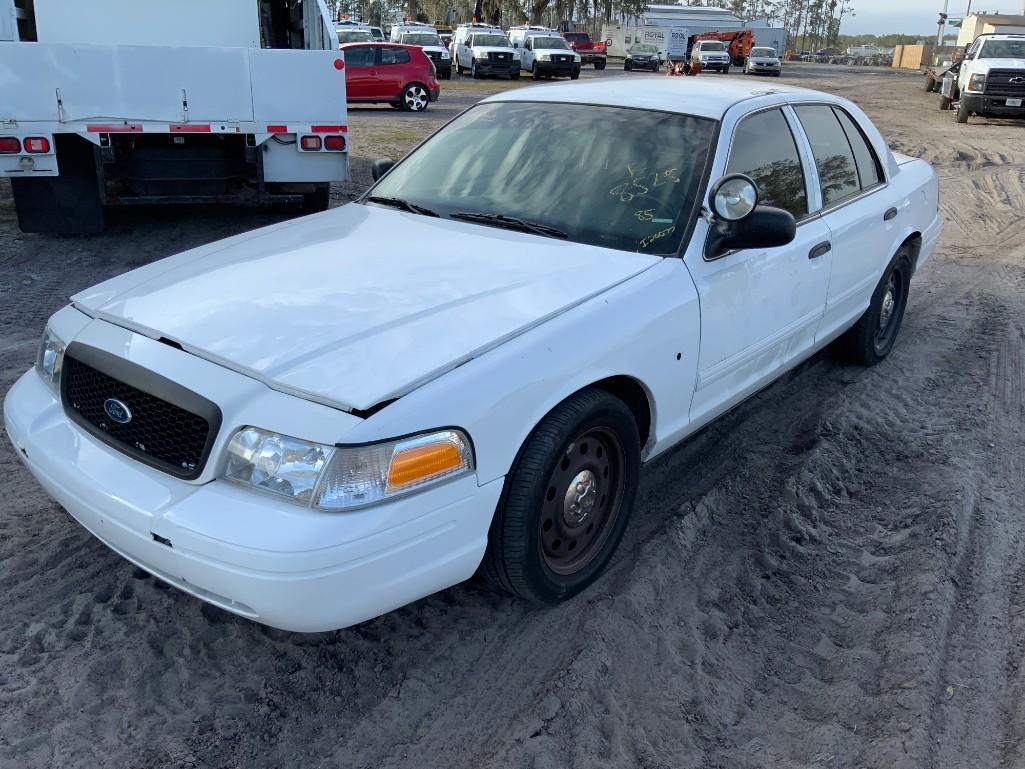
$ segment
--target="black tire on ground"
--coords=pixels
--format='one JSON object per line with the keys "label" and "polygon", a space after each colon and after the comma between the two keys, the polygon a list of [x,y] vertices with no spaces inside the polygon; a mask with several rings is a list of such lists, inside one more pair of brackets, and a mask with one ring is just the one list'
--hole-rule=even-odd
{"label": "black tire on ground", "polygon": [[624,71],[631,71],[632,68],[630,64],[628,63],[624,63]]}
{"label": "black tire on ground", "polygon": [[57,177],[11,178],[13,196],[19,227],[22,232],[70,235],[100,233],[105,228],[105,216],[93,144],[76,135],[56,135],[54,139],[60,173]]}
{"label": "black tire on ground", "polygon": [[464,73],[464,69],[458,62],[458,58],[456,58],[455,63],[455,68],[458,75],[462,75]]}
{"label": "black tire on ground", "polygon": [[935,84],[935,79],[931,73],[927,73],[925,77],[925,88],[926,92],[933,92]]}
{"label": "black tire on ground", "polygon": [[303,194],[303,198],[302,209],[305,214],[310,214],[324,211],[329,208],[330,192],[330,183],[323,183],[317,184],[313,192]]}
{"label": "black tire on ground", "polygon": [[729,74],[730,70],[730,68],[731,67],[727,66],[722,69],[722,74]]}
{"label": "black tire on ground", "polygon": [[521,71],[517,70],[515,73],[510,76],[512,80],[516,80],[520,79],[521,75]]}
{"label": "black tire on ground", "polygon": [[531,78],[536,81],[536,80],[540,80],[541,76],[536,66],[536,62],[532,62],[531,69]]}
{"label": "black tire on ground", "polygon": [[580,76],[580,72],[575,72],[570,74],[570,79],[573,80],[578,80]]}
{"label": "black tire on ground", "polygon": [[451,70],[450,68],[447,72],[443,73],[442,78],[442,79],[446,80],[450,80],[452,76]]}
{"label": "black tire on ground", "polygon": [[907,304],[912,268],[910,251],[905,245],[897,253],[885,271],[873,294],[869,307],[855,325],[837,340],[836,349],[845,359],[867,366],[872,366],[880,362],[890,353],[898,335]]}
{"label": "black tire on ground", "polygon": [[778,71],[772,74],[775,77],[780,77],[782,72]]}
{"label": "black tire on ground", "polygon": [[639,435],[632,413],[622,401],[603,390],[587,389],[572,396],[552,410],[535,429],[521,449],[509,475],[489,532],[489,542],[480,573],[495,587],[536,603],[554,604],[572,597],[598,578],[617,547],[627,525],[637,488],[640,463]]}
{"label": "black tire on ground", "polygon": [[604,70],[606,67],[606,61],[594,61],[594,70]]}
{"label": "black tire on ground", "polygon": [[940,111],[948,111],[951,107],[952,102],[951,98],[945,96],[941,96],[939,107]]}
{"label": "black tire on ground", "polygon": [[958,106],[956,114],[956,121],[963,124],[968,122],[971,113],[963,97],[958,103]]}
{"label": "black tire on ground", "polygon": [[472,79],[481,79],[481,76],[479,72],[476,64],[476,60],[471,62],[471,69],[470,67],[471,74]]}

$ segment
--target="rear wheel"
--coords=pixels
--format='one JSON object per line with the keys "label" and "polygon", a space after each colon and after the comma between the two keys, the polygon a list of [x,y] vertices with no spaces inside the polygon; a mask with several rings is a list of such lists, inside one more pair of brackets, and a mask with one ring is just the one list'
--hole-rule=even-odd
{"label": "rear wheel", "polygon": [[417,112],[425,110],[429,103],[429,95],[426,87],[418,83],[414,83],[407,86],[404,90],[401,99],[402,110],[413,112]]}
{"label": "rear wheel", "polygon": [[598,578],[624,534],[636,492],[640,466],[639,437],[633,415],[623,402],[602,390],[586,390],[567,399],[544,418],[526,442],[509,475],[489,533],[489,546],[481,569],[485,577],[497,587],[533,602],[553,604],[572,597]]}
{"label": "rear wheel", "polygon": [[604,70],[606,67],[606,63],[603,59],[602,61],[595,61],[594,66],[595,70]]}
{"label": "rear wheel", "polygon": [[330,183],[317,184],[313,192],[303,194],[303,202],[302,207],[304,213],[309,214],[324,211],[329,208]]}
{"label": "rear wheel", "polygon": [[909,250],[904,246],[891,262],[874,292],[869,307],[855,325],[839,339],[837,345],[840,352],[851,361],[871,366],[880,362],[890,353],[898,335],[908,300],[912,267]]}

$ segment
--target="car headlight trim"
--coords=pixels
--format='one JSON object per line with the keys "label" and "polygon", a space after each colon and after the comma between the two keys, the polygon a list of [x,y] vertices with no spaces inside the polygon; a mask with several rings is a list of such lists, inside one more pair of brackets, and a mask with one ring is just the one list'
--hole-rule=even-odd
{"label": "car headlight trim", "polygon": [[983,92],[985,88],[986,78],[986,73],[973,73],[970,77],[966,89],[967,91],[978,92]]}
{"label": "car headlight trim", "polygon": [[450,59],[450,54],[446,51],[442,51],[440,54],[440,59],[445,60],[446,60]]}
{"label": "car headlight trim", "polygon": [[66,343],[47,326],[44,332],[37,355],[36,368],[39,374],[51,389],[57,392],[59,388],[61,370],[66,349]]}
{"label": "car headlight trim", "polygon": [[236,483],[276,495],[314,509],[338,512],[357,509],[427,488],[473,471],[474,465],[472,446],[466,434],[455,427],[362,445],[344,446],[328,446],[253,427],[238,430],[229,443],[223,477]]}

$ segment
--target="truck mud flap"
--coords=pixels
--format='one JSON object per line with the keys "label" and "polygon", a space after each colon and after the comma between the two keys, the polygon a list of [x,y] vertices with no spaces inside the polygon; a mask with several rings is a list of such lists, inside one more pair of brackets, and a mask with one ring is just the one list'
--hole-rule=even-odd
{"label": "truck mud flap", "polygon": [[12,178],[12,189],[19,227],[24,233],[67,234],[95,234],[103,231],[105,224],[104,208],[97,173],[97,166],[93,145],[77,136],[59,134],[55,139],[60,175],[56,177]]}

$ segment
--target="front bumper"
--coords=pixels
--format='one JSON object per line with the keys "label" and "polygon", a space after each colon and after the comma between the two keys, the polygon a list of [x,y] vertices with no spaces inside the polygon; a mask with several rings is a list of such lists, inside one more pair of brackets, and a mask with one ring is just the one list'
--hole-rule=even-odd
{"label": "front bumper", "polygon": [[774,74],[781,71],[781,65],[777,64],[762,64],[755,62],[749,65],[749,71],[753,73],[770,73]]}
{"label": "front bumper", "polygon": [[655,72],[659,66],[659,60],[657,59],[644,60],[640,61],[628,58],[624,60],[624,65],[628,64],[633,69],[647,69]]}
{"label": "front bumper", "polygon": [[593,64],[597,62],[606,63],[606,55],[594,53],[585,53],[577,51],[581,58],[581,64],[584,65]]}
{"label": "front bumper", "polygon": [[478,73],[482,75],[519,75],[521,64],[520,60],[506,60],[474,59]]}
{"label": "front bumper", "polygon": [[19,456],[46,491],[82,525],[115,552],[169,584],[228,611],[285,630],[309,632],[341,628],[367,620],[471,577],[486,548],[488,528],[501,491],[502,479],[478,487],[475,475],[465,476],[431,490],[377,506],[346,513],[325,513],[312,511],[221,480],[199,484],[182,481],[141,464],[94,439],[67,419],[60,402],[33,369],[17,380],[4,401],[4,418],[8,434]]}
{"label": "front bumper", "polygon": [[960,99],[966,104],[968,111],[981,115],[1004,116],[1012,117],[1025,116],[1025,99],[1021,106],[1007,107],[1007,97],[997,97],[974,93],[962,92]]}
{"label": "front bumper", "polygon": [[537,70],[541,75],[552,76],[561,76],[566,77],[580,74],[581,66],[580,62],[560,63],[539,60],[534,62]]}

